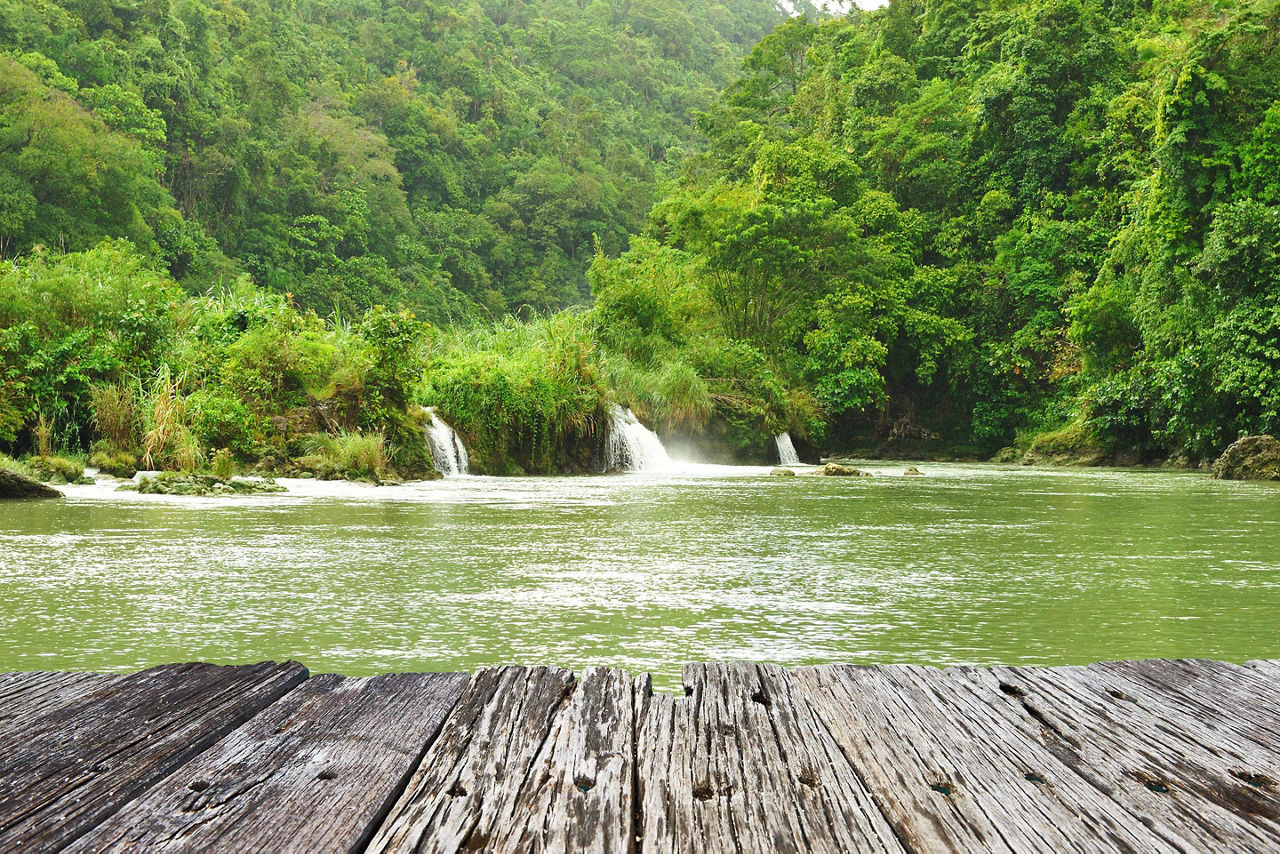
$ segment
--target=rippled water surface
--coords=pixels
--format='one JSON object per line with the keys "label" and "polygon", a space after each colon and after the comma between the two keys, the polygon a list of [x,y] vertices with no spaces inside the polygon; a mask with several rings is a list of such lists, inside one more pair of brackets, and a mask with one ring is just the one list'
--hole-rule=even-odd
{"label": "rippled water surface", "polygon": [[1280,487],[1216,482],[1197,474],[920,464],[927,476],[907,479],[896,465],[869,465],[876,478],[767,477],[767,470],[695,467],[678,474],[536,479],[460,478],[393,488],[283,480],[291,494],[247,499],[199,499],[117,494],[105,486],[69,488],[66,501],[0,504],[0,669],[130,670],[168,661],[301,660],[315,672],[369,673],[404,670],[465,670],[492,663],[612,664],[654,673],[657,686],[672,689],[686,660],[748,659],[790,665],[827,662],[1068,663],[1135,657],[1280,658]]}

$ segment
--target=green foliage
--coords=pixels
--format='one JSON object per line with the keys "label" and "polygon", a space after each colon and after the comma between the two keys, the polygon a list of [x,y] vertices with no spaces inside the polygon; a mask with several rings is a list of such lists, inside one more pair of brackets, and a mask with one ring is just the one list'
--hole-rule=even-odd
{"label": "green foliage", "polygon": [[583,301],[594,233],[616,252],[640,226],[663,176],[692,144],[691,112],[707,107],[745,52],[783,18],[771,0],[709,5],[683,0],[583,4],[572,0],[532,0],[514,5],[483,0],[337,0],[305,5],[247,0],[146,3],[0,0],[0,257],[27,252],[37,244],[80,251],[108,236],[126,237],[195,293],[220,285],[240,272],[316,313],[358,316],[376,304],[409,309],[434,322],[474,321],[477,305],[498,313],[528,305],[544,312]]}
{"label": "green foliage", "polygon": [[296,461],[295,466],[322,479],[370,480],[377,482],[390,476],[391,472],[390,461],[392,450],[388,448],[386,437],[381,433],[343,432],[335,434],[316,434],[308,440],[308,454]]}
{"label": "green foliage", "polygon": [[32,471],[39,480],[56,484],[73,483],[79,480],[85,471],[82,463],[76,460],[61,456],[53,455],[31,457],[26,462],[27,467]]}
{"label": "green foliage", "polygon": [[1241,434],[1280,431],[1280,12],[1273,0],[1143,6],[1087,0],[904,0],[832,21],[803,15],[781,25],[774,3],[421,0],[138,4],[0,1],[0,258],[0,316],[0,442],[13,449],[139,452],[152,464],[192,469],[218,451],[281,470],[337,437],[381,436],[388,465],[403,474],[431,467],[412,404],[432,404],[460,430],[484,472],[586,470],[610,402],[628,405],[660,431],[702,435],[748,457],[780,430],[853,447],[941,433],[948,444],[990,451],[1041,431],[1045,447],[1085,438],[1107,452],[1204,459]]}
{"label": "green foliage", "polygon": [[40,253],[0,268],[0,429],[0,437],[16,438],[18,424],[33,425],[40,414],[47,418],[57,441],[72,449],[84,446],[79,435],[94,410],[91,389],[100,384],[123,383],[132,375],[151,370],[172,341],[176,328],[175,310],[181,294],[169,278],[151,271],[129,244],[109,240],[86,252],[53,257]]}
{"label": "green foliage", "polygon": [[689,266],[703,271],[725,332],[764,350],[792,382],[800,377],[832,417],[836,441],[891,441],[900,424],[919,421],[956,443],[994,450],[1020,434],[1076,423],[1107,450],[1204,458],[1239,434],[1280,429],[1275,402],[1280,184],[1280,62],[1274,49],[1280,14],[1269,0],[1205,7],[1118,8],[1088,0],[1042,0],[1021,4],[894,1],[884,9],[818,25],[794,21],[760,43],[717,105],[700,117],[707,153],[690,161],[679,184],[655,209],[648,229],[663,245],[685,251]]}
{"label": "green foliage", "polygon": [[473,469],[481,473],[586,471],[597,436],[603,436],[603,406],[607,393],[590,316],[581,312],[563,312],[526,323],[509,320],[496,325],[456,331],[438,342],[429,359],[421,396],[423,404],[435,406],[444,418],[459,432],[470,452]]}

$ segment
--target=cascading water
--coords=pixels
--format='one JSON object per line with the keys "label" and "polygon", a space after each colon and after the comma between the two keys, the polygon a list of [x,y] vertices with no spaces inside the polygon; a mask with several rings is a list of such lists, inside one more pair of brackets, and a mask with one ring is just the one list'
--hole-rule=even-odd
{"label": "cascading water", "polygon": [[425,435],[433,457],[434,464],[437,470],[447,477],[465,475],[469,474],[469,459],[465,446],[454,430],[437,415],[433,409],[429,408],[425,411],[429,417],[429,422],[425,427]]}
{"label": "cascading water", "polygon": [[659,437],[643,425],[630,410],[613,404],[609,410],[609,424],[605,452],[605,470],[641,471],[671,467],[671,460]]}
{"label": "cascading water", "polygon": [[780,465],[787,466],[801,465],[801,461],[795,448],[789,433],[785,431],[774,438],[778,453]]}

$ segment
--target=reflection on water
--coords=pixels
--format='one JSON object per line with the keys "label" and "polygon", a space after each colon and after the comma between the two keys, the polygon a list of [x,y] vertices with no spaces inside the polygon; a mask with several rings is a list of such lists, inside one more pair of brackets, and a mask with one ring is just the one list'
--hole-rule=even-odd
{"label": "reflection on water", "polygon": [[103,487],[73,487],[66,502],[0,504],[0,669],[129,670],[178,659],[234,662],[294,658],[319,671],[359,674],[397,670],[465,670],[492,663],[611,664],[654,673],[658,686],[673,689],[686,660],[748,659],[790,665],[822,662],[1065,663],[1152,656],[1280,657],[1280,489],[1272,485],[1216,482],[1196,474],[922,464],[926,478],[900,477],[905,465],[865,465],[877,478],[766,477],[767,470],[698,466],[659,475],[529,479],[467,478],[388,488],[289,480],[290,495],[217,500],[120,494]]}

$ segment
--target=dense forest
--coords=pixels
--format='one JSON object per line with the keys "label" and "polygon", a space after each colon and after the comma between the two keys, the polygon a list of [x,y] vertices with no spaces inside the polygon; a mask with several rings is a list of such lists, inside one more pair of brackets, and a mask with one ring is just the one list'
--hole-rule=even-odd
{"label": "dense forest", "polygon": [[480,472],[584,471],[616,401],[665,434],[718,457],[764,460],[773,434],[790,429],[803,448],[985,457],[1011,445],[1039,460],[1201,463],[1241,435],[1280,428],[1280,15],[1275,2],[896,0],[883,9],[827,18],[805,3],[790,20],[765,0],[706,3],[663,0],[0,0],[0,345],[0,446],[15,452],[86,454],[108,467],[247,467],[330,476],[425,472],[419,405],[435,406],[465,437]]}

